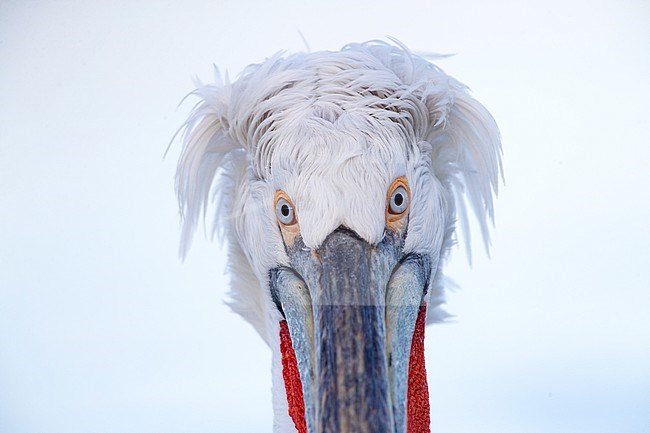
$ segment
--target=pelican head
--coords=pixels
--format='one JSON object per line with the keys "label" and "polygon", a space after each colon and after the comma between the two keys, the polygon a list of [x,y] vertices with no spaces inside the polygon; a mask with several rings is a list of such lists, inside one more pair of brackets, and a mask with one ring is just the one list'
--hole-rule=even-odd
{"label": "pelican head", "polygon": [[424,59],[409,52],[404,46],[380,42],[347,45],[340,51],[278,55],[246,68],[236,81],[199,85],[194,94],[201,98],[184,126],[184,145],[177,171],[177,190],[184,224],[182,245],[185,250],[198,220],[208,209],[216,215],[215,228],[225,235],[229,252],[232,308],[250,322],[273,351],[273,395],[276,432],[342,433],[347,432],[406,433],[429,432],[429,404],[422,348],[424,323],[442,319],[442,265],[454,238],[456,220],[465,221],[465,203],[469,203],[486,235],[500,171],[499,129],[486,109],[469,95],[467,88]]}

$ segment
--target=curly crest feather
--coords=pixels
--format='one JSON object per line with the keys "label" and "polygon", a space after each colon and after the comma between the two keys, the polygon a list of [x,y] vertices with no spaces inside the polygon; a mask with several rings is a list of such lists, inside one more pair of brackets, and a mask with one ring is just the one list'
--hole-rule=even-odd
{"label": "curly crest feather", "polygon": [[[233,83],[222,82],[218,75],[215,84],[201,84],[192,94],[200,99],[184,125],[184,145],[178,166],[176,187],[183,221],[182,254],[186,252],[198,220],[209,209],[212,195],[216,193],[219,203],[215,225],[227,235],[231,267],[237,268],[232,285],[232,307],[249,320],[265,338],[263,326],[265,295],[253,275],[263,282],[263,267],[257,268],[243,245],[254,243],[254,234],[244,232],[242,220],[254,205],[264,207],[266,203],[252,203],[242,197],[253,195],[257,180],[270,180],[274,175],[273,167],[291,159],[307,166],[313,158],[325,155],[335,158],[341,153],[325,138],[338,133],[344,143],[348,136],[375,152],[397,152],[391,146],[408,155],[426,155],[431,172],[445,191],[439,199],[445,206],[444,237],[440,253],[443,257],[453,241],[455,221],[459,219],[469,245],[466,200],[479,221],[486,247],[489,243],[488,223],[493,217],[493,197],[496,193],[501,169],[500,138],[496,123],[484,107],[471,97],[466,87],[423,58],[413,54],[404,47],[377,41],[348,45],[338,52],[325,51],[274,56],[261,63],[248,66]],[[431,302],[441,303],[442,272],[436,272]]]}

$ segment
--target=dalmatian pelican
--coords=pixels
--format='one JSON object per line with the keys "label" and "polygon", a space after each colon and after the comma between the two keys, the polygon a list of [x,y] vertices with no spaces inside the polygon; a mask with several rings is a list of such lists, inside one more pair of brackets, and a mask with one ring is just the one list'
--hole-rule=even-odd
{"label": "dalmatian pelican", "polygon": [[493,118],[469,93],[468,88],[398,42],[372,41],[347,45],[339,51],[279,54],[247,67],[233,83],[217,74],[214,84],[201,84],[192,94],[199,99],[182,129],[183,145],[177,169],[176,186],[183,223],[181,249],[186,252],[197,223],[209,212],[228,249],[232,309],[250,322],[272,350],[274,431],[308,433],[429,433],[429,402],[423,351],[424,324],[443,320],[443,264],[454,241],[456,222],[467,225],[467,209],[472,210],[480,224],[486,245],[501,168],[500,134]]}

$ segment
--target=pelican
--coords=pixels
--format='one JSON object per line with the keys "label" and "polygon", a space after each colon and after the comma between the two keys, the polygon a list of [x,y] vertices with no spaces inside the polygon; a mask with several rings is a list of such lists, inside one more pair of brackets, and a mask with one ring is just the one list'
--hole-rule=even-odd
{"label": "pelican", "polygon": [[181,250],[186,251],[197,223],[209,213],[228,248],[228,267],[231,278],[230,306],[251,324],[272,350],[274,431],[308,433],[429,433],[429,401],[423,350],[425,324],[443,320],[443,265],[455,240],[456,223],[467,226],[467,209],[474,212],[486,243],[501,171],[500,133],[491,114],[469,94],[468,88],[398,42],[372,41],[347,45],[340,50],[276,55],[248,67],[232,82],[217,75],[214,84],[199,84],[192,94],[199,99],[182,129],[183,145],[177,168],[176,185],[182,221]]}

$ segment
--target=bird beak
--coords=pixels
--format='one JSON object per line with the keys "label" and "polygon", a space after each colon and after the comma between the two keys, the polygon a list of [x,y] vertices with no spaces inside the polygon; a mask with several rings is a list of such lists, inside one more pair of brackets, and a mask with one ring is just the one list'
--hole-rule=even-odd
{"label": "bird beak", "polygon": [[[304,420],[307,432],[326,433],[364,432],[371,433],[404,433],[407,427],[407,397],[411,348],[416,323],[431,272],[428,256],[402,254],[405,233],[389,232],[379,244],[371,245],[343,226],[331,233],[316,251],[306,248],[299,236],[287,251],[292,266],[272,269],[270,277],[271,294],[286,319],[299,374],[304,404]],[[295,412],[291,414],[297,427],[300,421]]]}

